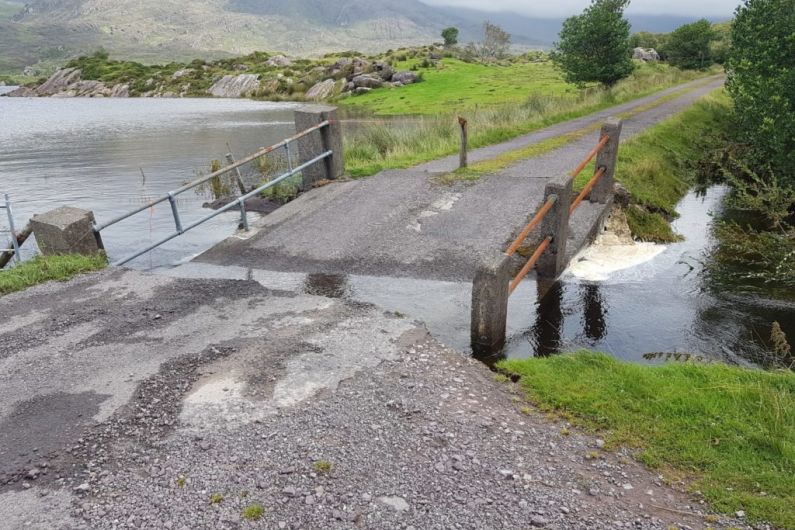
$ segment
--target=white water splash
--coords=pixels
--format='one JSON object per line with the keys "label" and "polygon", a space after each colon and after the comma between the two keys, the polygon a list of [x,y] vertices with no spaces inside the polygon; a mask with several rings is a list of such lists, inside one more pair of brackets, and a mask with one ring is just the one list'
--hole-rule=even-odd
{"label": "white water splash", "polygon": [[666,250],[667,246],[650,243],[636,243],[632,245],[601,245],[597,243],[580,252],[573,260],[567,272],[584,281],[605,281],[609,279],[611,274],[618,271],[634,267],[651,260]]}

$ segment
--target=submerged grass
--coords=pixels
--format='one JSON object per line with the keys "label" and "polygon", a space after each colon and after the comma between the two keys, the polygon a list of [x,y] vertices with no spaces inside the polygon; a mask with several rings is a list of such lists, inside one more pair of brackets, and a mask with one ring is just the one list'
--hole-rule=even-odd
{"label": "submerged grass", "polygon": [[644,463],[673,477],[689,480],[693,489],[701,491],[715,509],[728,514],[744,509],[750,521],[767,521],[783,528],[795,528],[795,374],[789,371],[767,372],[718,364],[674,363],[658,366],[644,366],[621,362],[606,355],[583,352],[556,357],[504,361],[498,366],[505,372],[521,378],[520,383],[528,398],[543,409],[561,413],[579,425],[603,432],[609,446],[626,446],[638,449],[638,457]]}
{"label": "submerged grass", "polygon": [[72,255],[42,256],[40,255],[11,268],[0,271],[0,296],[25,289],[38,284],[53,280],[60,281],[66,281],[79,274],[102,269],[107,266],[107,258],[103,253],[92,256]]}
{"label": "submerged grass", "polygon": [[[501,142],[546,126],[578,117],[650,94],[702,75],[669,68],[642,67],[631,77],[608,90],[590,88],[572,93],[564,92],[549,94],[527,90],[529,96],[518,102],[488,107],[470,108],[464,113],[469,123],[469,147],[472,149]],[[354,177],[368,176],[388,168],[404,168],[456,153],[459,146],[459,134],[456,120],[448,106],[438,117],[420,116],[409,123],[374,125],[358,128],[345,136],[346,170]],[[417,85],[429,87],[432,81],[427,80]],[[462,83],[462,90],[466,90],[466,84]],[[411,85],[400,90],[411,89]]]}

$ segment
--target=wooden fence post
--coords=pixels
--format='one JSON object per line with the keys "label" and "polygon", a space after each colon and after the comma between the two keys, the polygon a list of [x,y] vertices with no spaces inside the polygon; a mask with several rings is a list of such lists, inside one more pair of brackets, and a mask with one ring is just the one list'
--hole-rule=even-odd
{"label": "wooden fence post", "polygon": [[461,140],[459,158],[459,168],[466,168],[468,165],[467,155],[468,141],[468,123],[466,119],[462,117],[458,117],[458,121],[460,128],[460,134]]}

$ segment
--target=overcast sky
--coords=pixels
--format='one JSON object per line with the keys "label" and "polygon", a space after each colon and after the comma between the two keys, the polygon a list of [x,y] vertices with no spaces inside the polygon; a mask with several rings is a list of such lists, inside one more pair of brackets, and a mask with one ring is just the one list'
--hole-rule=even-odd
{"label": "overcast sky", "polygon": [[[553,2],[546,0],[420,0],[427,4],[436,5],[445,5],[474,8],[489,11],[513,11],[526,15],[541,17],[555,17],[568,16],[578,13],[589,4],[590,0],[557,0]],[[632,0],[628,12],[641,14],[722,17],[729,18],[741,0]]]}

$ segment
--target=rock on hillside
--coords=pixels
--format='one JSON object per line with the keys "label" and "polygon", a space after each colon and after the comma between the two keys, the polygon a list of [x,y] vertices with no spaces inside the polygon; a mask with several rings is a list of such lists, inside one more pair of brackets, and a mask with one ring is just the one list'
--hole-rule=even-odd
{"label": "rock on hillside", "polygon": [[646,62],[650,62],[659,61],[660,57],[658,53],[655,49],[651,48],[647,49],[639,47],[633,49],[633,59],[642,60]]}
{"label": "rock on hillside", "polygon": [[259,76],[254,74],[241,74],[236,76],[232,75],[225,75],[211,86],[209,90],[210,94],[216,97],[236,98],[251,94],[257,91],[260,87]]}
{"label": "rock on hillside", "polygon": [[323,100],[332,96],[335,90],[336,82],[334,79],[328,79],[318,83],[313,86],[306,92],[305,97],[311,100]]}
{"label": "rock on hillside", "polygon": [[51,96],[57,93],[65,91],[71,84],[78,82],[81,78],[81,70],[74,68],[66,68],[56,72],[44,83],[34,90],[35,94],[39,96]]}

